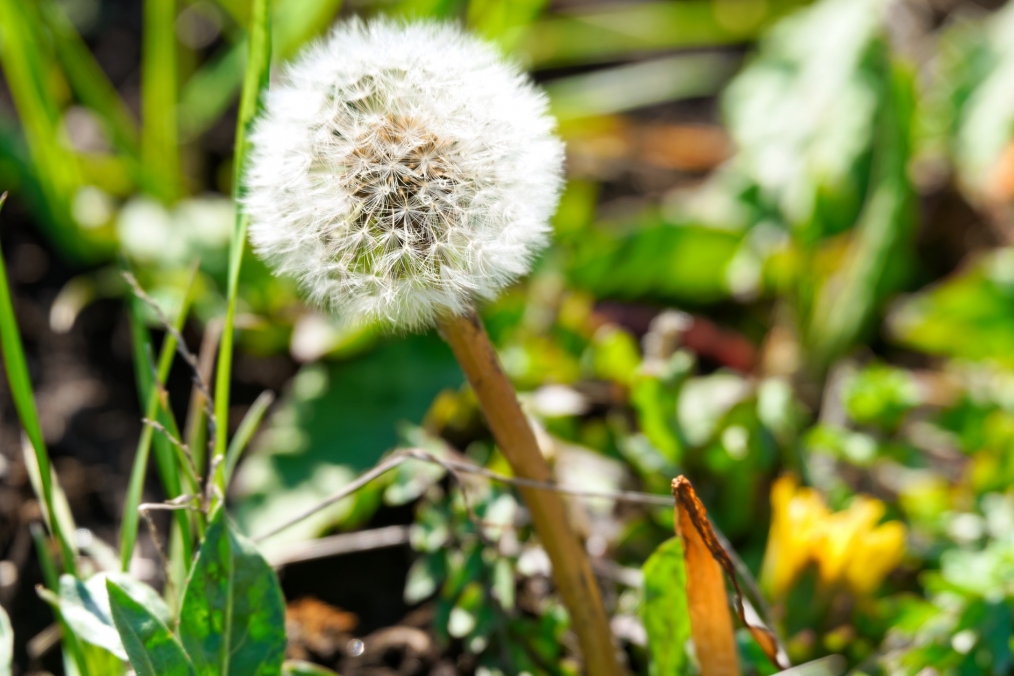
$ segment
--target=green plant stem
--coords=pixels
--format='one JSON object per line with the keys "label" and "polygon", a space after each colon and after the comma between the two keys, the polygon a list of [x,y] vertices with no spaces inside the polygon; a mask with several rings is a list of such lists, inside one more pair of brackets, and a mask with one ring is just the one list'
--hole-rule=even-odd
{"label": "green plant stem", "polygon": [[[576,534],[570,526],[561,496],[556,492],[521,487],[520,492],[531,514],[534,527],[551,561],[554,580],[569,614],[583,654],[586,673],[592,676],[618,676],[622,673],[599,590],[586,554]],[[438,323],[441,333],[451,347],[478,399],[497,443],[517,477],[543,482],[552,481],[551,472],[526,417],[521,409],[512,385],[500,366],[496,353],[477,315],[473,312],[465,316],[445,316]]]}
{"label": "green plant stem", "polygon": [[[32,523],[29,527],[42,573],[45,587],[55,594],[59,594],[59,576],[57,568],[48,549],[44,532],[38,523]],[[76,636],[66,623],[58,607],[53,606],[53,613],[60,627],[62,640],[75,663],[81,676],[90,676],[88,665]]]}
{"label": "green plant stem", "polygon": [[[128,570],[137,537],[139,522],[138,506],[141,500],[150,450],[155,429],[149,425],[145,425],[138,442],[127,491],[121,529],[120,557],[122,571]],[[160,394],[158,383],[164,382],[168,375],[176,352],[177,344],[175,337],[171,332],[167,332],[160,352],[157,367],[157,381],[141,391],[147,392],[147,402],[144,415],[148,419],[155,419],[160,409]],[[177,331],[182,329],[194,296],[196,269],[184,295],[179,314],[173,324]],[[192,552],[192,544],[188,544],[190,539],[186,536],[184,546],[188,561]],[[168,477],[164,473],[163,481],[167,482]]]}
{"label": "green plant stem", "polygon": [[[227,308],[218,360],[215,386],[214,453],[210,467],[214,468],[211,478],[217,496],[224,496],[226,489],[225,459],[227,448],[228,419],[239,278],[249,220],[247,215],[238,210],[230,249],[227,294]],[[271,0],[254,0],[250,32],[250,48],[237,125],[235,147],[234,196],[239,196],[246,151],[248,129],[261,107],[262,94],[268,87],[270,71],[271,43]],[[216,505],[211,506],[212,514]]]}

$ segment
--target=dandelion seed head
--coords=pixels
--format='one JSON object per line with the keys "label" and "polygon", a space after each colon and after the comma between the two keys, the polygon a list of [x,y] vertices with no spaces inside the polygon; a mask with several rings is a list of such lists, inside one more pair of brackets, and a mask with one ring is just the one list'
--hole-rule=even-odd
{"label": "dandelion seed head", "polygon": [[440,312],[461,313],[477,299],[488,299],[529,269],[532,257],[546,244],[549,220],[558,202],[563,154],[545,98],[516,66],[506,63],[492,47],[445,23],[350,22],[339,25],[327,39],[307,49],[286,71],[282,82],[268,90],[264,112],[253,125],[242,207],[250,217],[249,235],[255,250],[281,273],[295,277],[312,300],[350,321],[379,320],[403,329],[428,324]]}

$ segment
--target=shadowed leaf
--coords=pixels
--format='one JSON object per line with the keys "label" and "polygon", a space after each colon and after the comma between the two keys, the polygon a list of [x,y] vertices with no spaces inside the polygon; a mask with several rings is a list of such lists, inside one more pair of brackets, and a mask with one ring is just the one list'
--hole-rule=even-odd
{"label": "shadowed leaf", "polygon": [[112,581],[107,579],[106,585],[112,618],[119,633],[123,645],[137,676],[188,676],[194,673],[193,668],[182,647],[163,621]]}
{"label": "shadowed leaf", "polygon": [[655,676],[674,676],[684,673],[686,665],[685,645],[690,635],[690,622],[687,605],[686,580],[682,542],[677,536],[661,544],[644,564],[644,598],[642,610],[642,619],[647,633],[650,658],[650,675]]}
{"label": "shadowed leaf", "polygon": [[187,584],[181,610],[179,631],[182,642],[192,660],[197,676],[272,676],[280,674],[285,649],[284,602],[279,583],[271,567],[249,542],[234,532],[227,522],[223,509],[219,509],[210,525]]}

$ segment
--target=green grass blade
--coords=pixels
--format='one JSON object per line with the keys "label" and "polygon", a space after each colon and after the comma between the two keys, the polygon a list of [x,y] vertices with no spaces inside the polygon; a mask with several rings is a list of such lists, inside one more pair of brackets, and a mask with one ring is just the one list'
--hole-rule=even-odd
{"label": "green grass blade", "polygon": [[[139,439],[127,492],[121,529],[121,569],[127,572],[137,538],[139,521],[138,506],[141,502],[150,449],[153,441],[154,429],[149,425],[145,425]],[[145,406],[145,418],[153,420],[157,418],[160,406],[159,389],[149,373],[147,378],[142,377],[148,370],[139,365],[139,378],[143,400],[147,402]],[[159,466],[165,488],[170,498],[178,496],[181,489],[179,477],[171,450],[164,449]],[[158,382],[164,382],[168,375],[176,352],[177,342],[172,333],[167,332],[160,351],[157,367]],[[182,330],[195,295],[197,272],[196,267],[186,287],[179,312],[174,322],[174,329]],[[137,330],[136,326],[140,323],[138,301],[133,298],[131,318],[136,356],[145,353],[145,346],[149,344],[146,332]],[[187,561],[192,553],[192,538],[186,538],[191,544],[185,547]],[[187,519],[185,512],[176,512],[176,518]],[[189,534],[189,528],[184,528],[185,533]]]}
{"label": "green grass blade", "polygon": [[[228,303],[217,367],[215,390],[215,451],[213,461],[214,470],[213,481],[222,496],[225,492],[224,458],[227,446],[229,400],[239,275],[245,245],[248,217],[237,208],[236,222],[230,249],[227,298]],[[245,159],[248,129],[262,105],[262,96],[269,83],[271,48],[270,0],[255,0],[250,36],[250,50],[237,123],[234,164],[235,168],[234,196],[239,198]]]}
{"label": "green grass blade", "polygon": [[[244,39],[224,48],[190,78],[184,86],[181,95],[181,110],[186,112],[181,122],[184,138],[192,138],[206,130],[224,113],[238,92],[243,78],[245,60],[250,50],[248,40]],[[341,6],[341,0],[289,0],[277,5],[273,14],[271,31],[276,58],[282,60],[289,58],[306,42],[321,34],[330,25]]]}
{"label": "green grass blade", "polygon": [[162,191],[160,196],[168,202],[178,197],[180,190],[180,170],[177,113],[178,94],[177,89],[176,0],[145,0],[142,75],[142,117],[141,154],[144,164],[151,168]]}
{"label": "green grass blade", "polygon": [[[34,451],[39,470],[42,493],[40,497],[50,517],[49,521],[60,546],[65,569],[72,574],[77,574],[76,558],[70,538],[72,534],[64,533],[60,526],[60,522],[56,517],[53,484],[53,476],[48,451],[45,445],[36,407],[24,351],[13,308],[2,251],[0,248],[0,350],[2,354],[12,397],[22,425]],[[7,192],[0,196],[0,211],[7,197]]]}
{"label": "green grass blade", "polygon": [[[30,531],[35,547],[42,574],[45,587],[52,593],[59,593],[59,572],[48,548],[45,535],[38,523],[31,523]],[[69,653],[81,676],[90,676],[87,662],[76,636],[69,628],[63,618],[58,606],[53,606],[53,613],[61,629],[61,634],[65,649]]]}
{"label": "green grass blade", "polygon": [[231,479],[240,457],[261,423],[265,414],[275,399],[273,392],[265,391],[253,403],[240,424],[227,450],[224,469],[226,488],[231,483]]}

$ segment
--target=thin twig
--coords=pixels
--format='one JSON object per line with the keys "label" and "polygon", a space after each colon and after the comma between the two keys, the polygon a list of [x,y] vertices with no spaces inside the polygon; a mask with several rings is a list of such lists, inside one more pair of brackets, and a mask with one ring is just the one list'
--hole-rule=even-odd
{"label": "thin twig", "polygon": [[[214,417],[206,414],[207,399],[195,383],[192,390],[184,434],[188,442],[195,452],[201,451],[200,457],[195,457],[195,464],[199,472],[204,470],[206,458],[212,457],[216,430]],[[210,383],[223,327],[223,321],[218,317],[207,322],[199,351],[198,360],[199,367],[198,372],[203,382]],[[207,452],[203,451],[199,442],[201,434],[202,417],[206,419],[209,433],[206,440]]]}
{"label": "thin twig", "polygon": [[165,428],[162,424],[157,421],[146,418],[142,418],[142,423],[153,428],[156,431],[163,435],[182,455],[180,459],[185,470],[192,485],[191,488],[195,490],[200,488],[200,478],[197,473],[189,447]]}
{"label": "thin twig", "polygon": [[168,319],[158,304],[143,289],[132,273],[128,271],[123,271],[122,275],[138,298],[153,310],[165,330],[175,338],[177,351],[191,369],[193,382],[206,399],[206,406],[209,410],[209,417],[213,417],[213,399],[209,388],[202,375],[199,363],[196,357],[189,349],[182,335]]}
{"label": "thin twig", "polygon": [[339,555],[365,551],[381,548],[401,546],[409,542],[410,527],[401,525],[393,525],[370,530],[342,533],[312,540],[294,543],[267,553],[268,562],[276,569],[290,564]]}
{"label": "thin twig", "polygon": [[157,529],[147,509],[140,509],[141,515],[148,527],[150,536],[154,544],[162,566],[165,577],[165,583],[171,597],[176,597],[175,590],[172,578],[170,562],[166,553],[158,536]]}
{"label": "thin twig", "polygon": [[[397,451],[386,461],[376,466],[324,500],[271,530],[252,539],[257,543],[283,531],[355,492],[367,484],[410,459],[437,464],[450,472],[458,472],[477,475],[507,485],[557,492],[562,494],[585,499],[606,499],[618,502],[671,507],[673,502],[673,497],[634,491],[612,491],[590,490],[548,482],[542,482],[516,477],[510,477],[467,462],[440,458],[429,452],[418,448],[411,448]],[[770,611],[749,569],[739,557],[727,539],[715,526],[711,524],[713,534],[723,547],[737,575],[732,577],[743,580],[751,598],[758,606],[758,614],[767,626],[771,626]],[[464,495],[472,522],[482,526],[484,522],[476,517]],[[464,492],[465,483],[459,477],[455,477]]]}
{"label": "thin twig", "polygon": [[254,542],[259,542],[279,533],[300,522],[357,491],[364,486],[389,471],[400,465],[409,458],[403,454],[397,454],[386,461],[376,466],[321,502],[270,530],[253,538]]}

